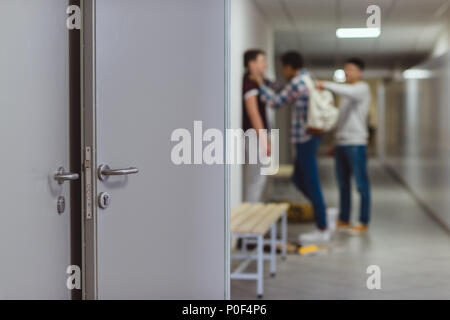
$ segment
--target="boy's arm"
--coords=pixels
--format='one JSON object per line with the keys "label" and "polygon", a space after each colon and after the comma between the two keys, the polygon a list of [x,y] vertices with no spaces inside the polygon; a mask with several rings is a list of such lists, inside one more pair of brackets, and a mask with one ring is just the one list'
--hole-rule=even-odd
{"label": "boy's arm", "polygon": [[367,88],[363,83],[351,84],[340,84],[338,83],[325,81],[324,83],[323,81],[323,88],[327,89],[339,95],[341,95],[358,101],[363,99],[367,97],[368,91],[367,93]]}
{"label": "boy's arm", "polygon": [[281,91],[283,87],[282,84],[276,81],[273,81],[268,79],[264,79],[264,84],[268,87],[277,92]]}
{"label": "boy's arm", "polygon": [[260,89],[263,101],[265,102],[268,107],[275,108],[279,108],[291,102],[300,94],[307,89],[303,81],[297,81],[294,79],[282,89],[280,93],[276,94],[273,90],[264,84],[260,85]]}

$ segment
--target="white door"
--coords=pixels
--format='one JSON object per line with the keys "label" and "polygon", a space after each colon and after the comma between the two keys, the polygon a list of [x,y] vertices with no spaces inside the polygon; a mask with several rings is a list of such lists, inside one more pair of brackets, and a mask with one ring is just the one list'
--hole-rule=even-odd
{"label": "white door", "polygon": [[[68,60],[68,32],[65,19],[67,1],[55,0],[0,0],[0,111],[0,144],[1,148],[0,213],[0,299],[64,299],[70,297],[66,284],[66,269],[70,263],[69,183],[58,184],[54,179],[55,172],[62,166],[67,169],[69,164],[69,127]],[[67,200],[65,212],[60,215],[57,211],[57,199],[62,196]]]}
{"label": "white door", "polygon": [[216,128],[223,131],[225,124],[225,60],[226,0],[97,0],[95,9],[96,43],[96,95],[97,167],[107,165],[113,170],[135,167],[140,171],[136,174],[108,177],[107,181],[97,180],[97,197],[104,192],[109,193],[110,205],[105,209],[97,208],[97,221],[96,234],[98,299],[126,298],[147,299],[225,299],[227,290],[226,261],[225,166],[175,165],[171,160],[171,152],[175,143],[171,142],[171,134],[175,129],[186,128],[193,134],[194,120],[202,120],[204,128]]}

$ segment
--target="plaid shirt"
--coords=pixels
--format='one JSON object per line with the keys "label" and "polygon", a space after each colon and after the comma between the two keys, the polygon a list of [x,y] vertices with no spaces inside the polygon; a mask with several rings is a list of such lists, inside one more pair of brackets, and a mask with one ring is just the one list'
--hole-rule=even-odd
{"label": "plaid shirt", "polygon": [[263,101],[265,102],[268,107],[275,108],[279,108],[289,103],[293,103],[293,105],[291,135],[291,140],[292,144],[308,142],[311,138],[311,135],[307,133],[307,115],[309,100],[309,91],[301,77],[308,72],[306,69],[302,69],[302,71],[295,77],[277,94],[266,85],[262,85],[260,89]]}

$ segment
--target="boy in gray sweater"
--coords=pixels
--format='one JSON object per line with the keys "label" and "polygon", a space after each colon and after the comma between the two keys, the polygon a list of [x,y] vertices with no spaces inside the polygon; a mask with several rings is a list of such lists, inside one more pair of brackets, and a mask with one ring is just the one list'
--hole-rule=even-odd
{"label": "boy in gray sweater", "polygon": [[[351,58],[346,61],[344,69],[346,76],[346,84],[340,84],[332,82],[326,82],[318,81],[317,84],[318,89],[327,89],[341,96],[340,111],[339,119],[337,124],[335,157],[337,178],[340,191],[340,212],[338,228],[347,229],[350,233],[358,235],[367,231],[370,220],[370,184],[368,174],[366,149],[368,138],[368,131],[367,120],[371,98],[370,89],[367,83],[361,81],[364,68],[364,62],[357,58]],[[350,223],[351,199],[351,176],[353,173],[361,198],[360,216],[359,218],[360,224],[352,227]]]}

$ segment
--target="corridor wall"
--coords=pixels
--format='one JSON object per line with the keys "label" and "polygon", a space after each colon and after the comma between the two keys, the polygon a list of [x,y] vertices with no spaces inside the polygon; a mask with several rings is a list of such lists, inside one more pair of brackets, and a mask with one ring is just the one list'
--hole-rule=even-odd
{"label": "corridor wall", "polygon": [[386,101],[381,117],[384,130],[381,154],[381,159],[411,190],[420,201],[446,226],[450,229],[450,95],[450,52],[412,68],[416,71],[412,78],[395,81],[386,84],[386,89],[385,93]]}

